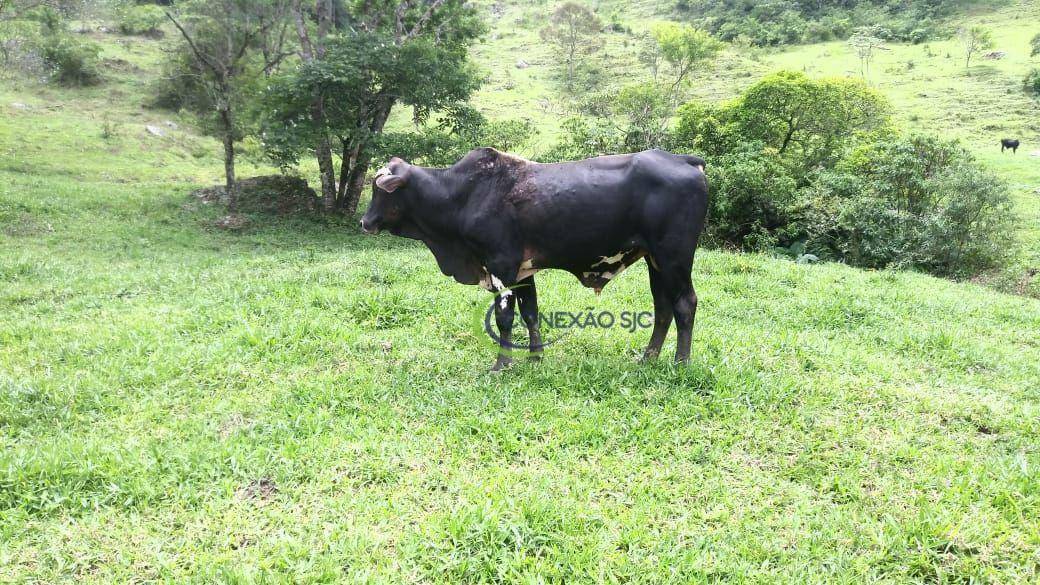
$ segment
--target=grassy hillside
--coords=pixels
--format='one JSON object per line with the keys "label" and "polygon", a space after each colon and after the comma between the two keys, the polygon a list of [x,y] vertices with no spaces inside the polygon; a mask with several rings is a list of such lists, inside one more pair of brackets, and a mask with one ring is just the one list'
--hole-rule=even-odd
{"label": "grassy hillside", "polygon": [[[478,328],[489,295],[445,280],[426,250],[407,240],[359,237],[350,220],[260,217],[242,234],[214,229],[219,210],[189,198],[191,188],[218,180],[221,168],[215,141],[195,135],[183,119],[141,107],[160,52],[155,41],[98,35],[108,61],[106,86],[64,91],[11,79],[0,81],[0,503],[0,582],[528,582],[1030,582],[1040,575],[1040,301],[909,273],[861,271],[838,265],[804,266],[754,255],[701,252],[693,274],[701,302],[690,368],[634,363],[649,332],[584,330],[549,348],[545,362],[489,376],[494,349]],[[543,310],[647,310],[651,305],[642,264],[595,297],[565,273],[539,275]],[[728,55],[729,68],[698,92],[724,98],[753,65],[764,72],[797,54],[841,50],[836,44],[758,57]],[[549,80],[534,47],[521,56],[537,66],[520,71],[506,50],[494,54],[517,80],[516,90],[536,97]],[[983,118],[948,118],[908,91],[919,120],[939,120],[983,150],[989,138],[971,138]],[[479,102],[500,115],[535,112],[534,100],[488,89]],[[960,78],[953,63],[942,68],[944,79],[986,87],[1013,76],[1011,61],[994,64],[989,79]],[[1023,184],[1036,179],[1027,148],[1015,159],[991,155]],[[878,60],[876,84],[894,95],[900,83]],[[996,93],[987,120],[1022,98]],[[242,174],[264,170],[247,159]]]}
{"label": "grassy hillside", "polygon": [[[1029,39],[1040,31],[1040,4],[1034,0],[1016,0],[966,13],[948,27],[968,22],[993,30],[997,47],[1008,55],[999,61],[977,58],[967,71],[955,38],[918,45],[891,43],[877,55],[870,69],[869,82],[892,101],[897,121],[908,129],[959,139],[986,165],[1008,181],[1013,188],[1022,218],[1022,238],[1028,244],[1023,265],[1036,267],[1040,260],[1040,101],[1025,95],[1021,82],[1031,66],[1040,67],[1040,58],[1029,59]],[[557,138],[559,119],[568,112],[554,79],[556,57],[537,35],[552,8],[547,4],[499,3],[491,14],[492,33],[475,52],[476,59],[490,71],[490,82],[475,100],[492,117],[530,117],[542,132],[529,149],[535,154],[548,148]],[[801,70],[812,76],[859,76],[859,60],[843,41],[776,50],[729,49],[712,68],[694,76],[690,96],[711,101],[729,99],[767,73],[780,69]],[[658,3],[601,4],[598,13],[606,20],[616,13],[632,33],[608,33],[602,55],[610,84],[623,85],[648,79],[648,72],[637,60],[638,37],[669,12]],[[1017,156],[1000,153],[1000,138],[1017,137],[1024,143]],[[529,62],[530,68],[516,69],[517,60]]]}
{"label": "grassy hillside", "polygon": [[[4,232],[0,239],[0,373],[0,581],[250,580],[290,574],[305,582],[348,577],[372,582],[624,578],[645,582],[747,578],[818,581],[991,579],[1010,582],[1037,577],[1039,499],[1040,303],[908,273],[865,273],[836,265],[807,267],[760,257],[707,252],[697,261],[696,280],[703,302],[691,368],[634,364],[647,333],[584,331],[551,348],[545,363],[487,376],[493,350],[476,328],[488,295],[444,282],[426,251],[406,241],[361,237],[338,223],[264,223],[236,236],[208,227],[217,212],[185,199],[198,162],[180,148],[133,141],[134,157],[93,158],[108,147],[75,116],[59,110],[17,114],[0,157]],[[597,298],[562,273],[543,277],[543,306],[563,310],[648,308],[645,270],[637,267]],[[91,160],[60,168],[56,158]],[[74,143],[48,140],[54,134],[79,137]]]}

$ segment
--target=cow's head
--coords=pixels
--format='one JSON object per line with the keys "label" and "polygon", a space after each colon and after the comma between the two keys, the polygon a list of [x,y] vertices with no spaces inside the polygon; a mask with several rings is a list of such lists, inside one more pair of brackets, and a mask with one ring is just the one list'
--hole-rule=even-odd
{"label": "cow's head", "polygon": [[394,157],[388,164],[377,172],[373,183],[372,196],[369,207],[361,221],[361,228],[364,233],[372,235],[377,234],[382,228],[393,228],[399,224],[406,210],[406,200],[405,193],[411,168],[409,164],[400,158]]}

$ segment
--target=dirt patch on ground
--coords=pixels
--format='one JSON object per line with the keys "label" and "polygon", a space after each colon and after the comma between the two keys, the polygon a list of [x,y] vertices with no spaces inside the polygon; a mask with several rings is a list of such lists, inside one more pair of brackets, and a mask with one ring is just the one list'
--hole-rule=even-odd
{"label": "dirt patch on ground", "polygon": [[40,221],[27,213],[22,213],[10,218],[4,218],[0,215],[0,231],[5,235],[13,237],[29,237],[52,232],[54,231],[52,226],[48,223]]}
{"label": "dirt patch on ground", "polygon": [[243,500],[252,500],[266,504],[274,498],[278,492],[277,486],[273,480],[269,478],[260,478],[250,482],[236,490],[236,497]]}
{"label": "dirt patch on ground", "polygon": [[251,223],[248,217],[241,214],[230,214],[223,217],[214,222],[214,226],[220,229],[231,231],[236,231],[244,229]]}
{"label": "dirt patch on ground", "polygon": [[[301,178],[278,175],[270,175],[243,179],[238,182],[238,213],[247,213],[287,215],[315,212],[318,208],[320,201],[315,191]],[[226,191],[222,184],[193,191],[192,196],[203,204],[217,203],[226,204]]]}

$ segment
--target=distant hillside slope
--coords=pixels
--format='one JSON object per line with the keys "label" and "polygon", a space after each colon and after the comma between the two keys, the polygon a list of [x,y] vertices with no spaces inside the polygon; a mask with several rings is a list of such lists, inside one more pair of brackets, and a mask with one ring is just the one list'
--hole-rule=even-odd
{"label": "distant hillside slope", "polygon": [[[1007,54],[997,61],[978,57],[968,71],[956,39],[933,41],[918,45],[889,43],[870,66],[869,82],[892,100],[896,118],[911,130],[961,139],[984,163],[1005,178],[1014,189],[1022,216],[1023,238],[1030,243],[1030,262],[1040,264],[1040,155],[1040,102],[1024,94],[1022,80],[1031,66],[1040,67],[1040,58],[1029,58],[1028,40],[1040,31],[1040,1],[1018,0],[994,7],[982,6],[947,23],[951,29],[963,24],[978,25],[993,31],[997,50]],[[569,114],[554,77],[557,59],[539,36],[554,3],[495,2],[487,7],[490,33],[474,51],[474,59],[489,72],[489,83],[476,95],[476,104],[492,118],[531,118],[541,133],[529,148],[534,154],[547,148],[558,136],[560,121]],[[714,66],[693,77],[689,97],[713,101],[729,99],[762,76],[778,69],[800,70],[814,76],[859,76],[859,61],[844,41],[836,41],[774,50],[732,47],[720,56]],[[605,22],[616,20],[632,32],[604,32],[606,43],[600,54],[608,84],[618,87],[650,79],[638,57],[639,37],[661,19],[675,17],[667,2],[591,3]],[[1004,137],[1017,137],[1024,143],[1017,156],[1000,153],[999,140]]]}

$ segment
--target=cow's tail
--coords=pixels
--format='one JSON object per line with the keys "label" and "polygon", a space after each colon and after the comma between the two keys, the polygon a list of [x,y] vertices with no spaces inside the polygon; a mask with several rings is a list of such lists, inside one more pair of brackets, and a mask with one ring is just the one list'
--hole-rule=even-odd
{"label": "cow's tail", "polygon": [[699,169],[704,172],[706,167],[706,163],[704,159],[698,156],[692,155],[680,155],[686,162],[686,163]]}

